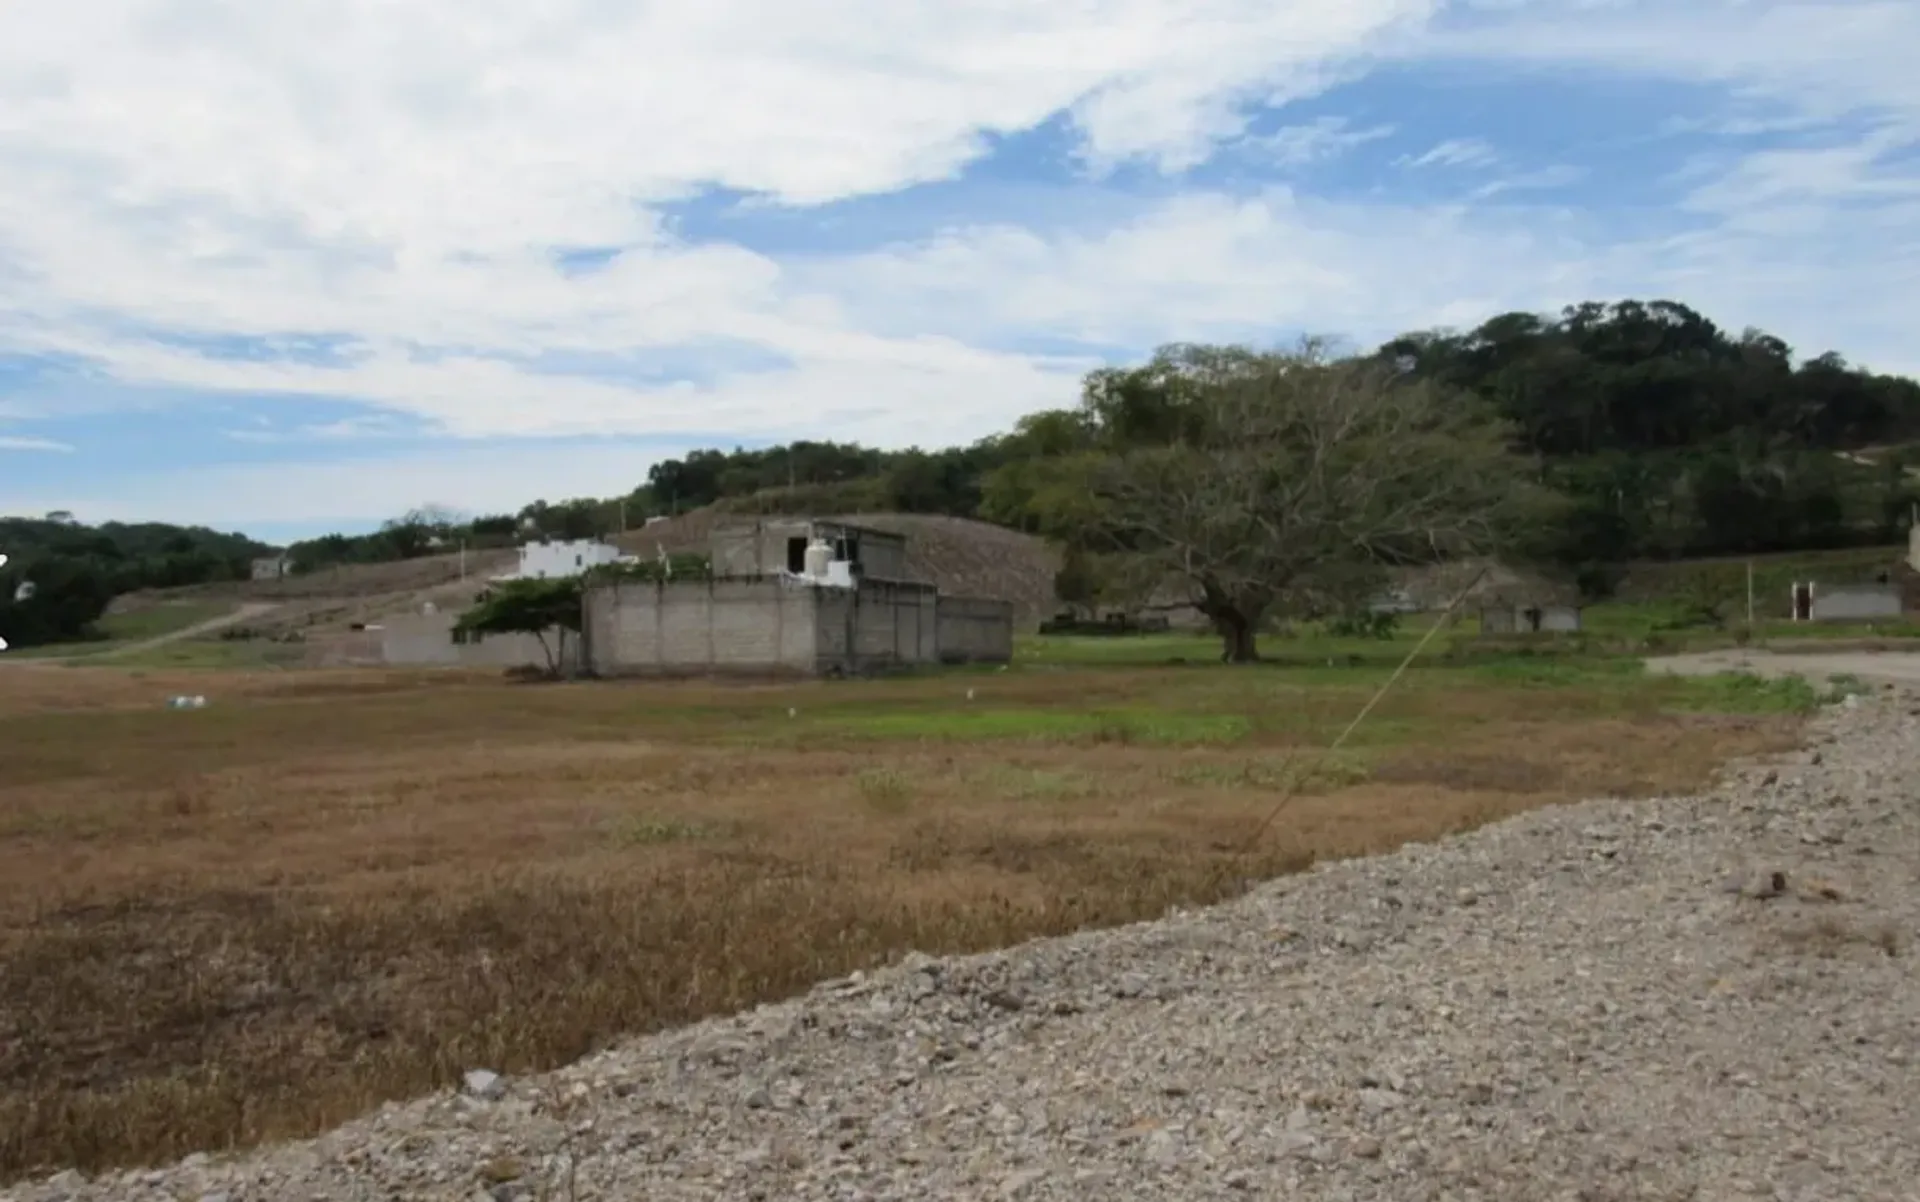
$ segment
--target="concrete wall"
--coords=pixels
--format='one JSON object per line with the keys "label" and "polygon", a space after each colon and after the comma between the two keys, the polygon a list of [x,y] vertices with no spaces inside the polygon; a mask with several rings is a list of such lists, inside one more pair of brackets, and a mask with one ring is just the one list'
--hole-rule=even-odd
{"label": "concrete wall", "polygon": [[1011,602],[985,598],[940,596],[937,601],[938,654],[941,661],[950,663],[977,662],[1006,663],[1012,660],[1014,614]]}
{"label": "concrete wall", "polygon": [[[1544,633],[1572,633],[1581,630],[1581,611],[1577,606],[1547,605],[1535,607],[1524,605],[1482,607],[1480,614],[1480,633],[1485,634]],[[1538,609],[1538,625],[1529,611]]]}
{"label": "concrete wall", "polygon": [[1897,585],[1814,586],[1810,617],[1815,621],[1868,621],[1900,618],[1903,611],[1901,592]]}
{"label": "concrete wall", "polygon": [[[382,621],[380,633],[381,662],[390,666],[494,667],[504,669],[528,667],[546,670],[549,662],[538,638],[530,634],[495,634],[464,643],[453,642],[452,633],[458,615],[442,612],[430,614],[404,614]],[[562,672],[577,672],[581,662],[579,636],[568,632],[560,649],[560,632],[557,628],[546,633],[547,644],[559,651]]]}
{"label": "concrete wall", "polygon": [[1580,608],[1572,606],[1542,606],[1539,629],[1544,632],[1574,633],[1582,629]]}
{"label": "concrete wall", "polygon": [[867,580],[856,590],[819,590],[818,643],[819,670],[858,673],[894,667],[936,663],[939,655],[938,598],[933,585]]}
{"label": "concrete wall", "polygon": [[761,565],[761,543],[771,537],[759,524],[740,524],[724,526],[714,531],[710,538],[711,571],[717,577],[733,576],[744,577],[771,574],[785,568],[784,541],[777,557],[765,569]]}
{"label": "concrete wall", "polygon": [[818,589],[774,578],[719,578],[695,581],[621,582],[588,588],[584,599],[587,670],[603,676],[725,673],[811,673],[817,669],[815,642]]}
{"label": "concrete wall", "polygon": [[905,537],[876,531],[855,530],[849,532],[849,536],[858,539],[860,550],[860,560],[865,576],[885,580],[906,580],[910,578],[907,570]]}
{"label": "concrete wall", "polygon": [[[932,585],[866,579],[857,589],[820,588],[777,577],[719,578],[694,582],[618,582],[588,589],[585,600],[586,668],[601,676],[741,673],[753,675],[860,673],[939,662],[941,655],[941,606],[945,604]],[[1011,658],[1011,606],[1001,602],[962,599],[953,619],[971,658]]]}
{"label": "concrete wall", "polygon": [[856,540],[863,573],[871,578],[893,580],[906,579],[906,552],[904,536],[834,523],[795,519],[769,519],[724,526],[715,531],[711,539],[712,568],[716,576],[774,575],[789,569],[789,542],[796,537],[810,541],[817,536],[833,542]]}

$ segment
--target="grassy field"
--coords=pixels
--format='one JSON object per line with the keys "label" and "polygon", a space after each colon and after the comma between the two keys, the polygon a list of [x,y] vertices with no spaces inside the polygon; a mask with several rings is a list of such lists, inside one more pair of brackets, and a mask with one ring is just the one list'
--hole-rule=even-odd
{"label": "grassy field", "polygon": [[1708,593],[1723,593],[1735,598],[1743,616],[1747,568],[1752,567],[1757,615],[1764,619],[1783,619],[1789,615],[1789,597],[1792,584],[1808,580],[1829,586],[1872,582],[1907,556],[1904,544],[1821,551],[1797,551],[1743,557],[1639,563],[1630,567],[1617,592],[1623,603],[1669,603]]}
{"label": "grassy field", "polygon": [[198,624],[223,617],[235,610],[233,603],[222,601],[185,601],[152,606],[130,612],[106,615],[95,625],[100,637],[80,642],[8,649],[7,656],[11,660],[57,657],[88,657],[105,654],[142,641],[173,634]]}
{"label": "grassy field", "polygon": [[[69,1164],[92,1169],[313,1132],[384,1100],[444,1085],[475,1065],[515,1072],[559,1064],[615,1037],[757,1003],[914,949],[947,953],[1150,916],[1327,858],[1374,853],[1580,795],[1660,793],[1697,787],[1725,759],[1787,746],[1815,695],[1802,683],[1645,677],[1633,662],[1543,656],[1431,661],[1408,674],[1339,756],[1319,753],[1388,673],[1402,640],[1309,668],[1154,667],[1212,648],[1171,639],[1036,641],[1011,670],[879,681],[770,686],[591,684],[528,686],[452,673],[134,671],[20,666],[0,697],[0,1178]],[[1245,840],[1290,790],[1296,795],[1250,851]],[[208,695],[205,711],[162,709],[176,692]]]}

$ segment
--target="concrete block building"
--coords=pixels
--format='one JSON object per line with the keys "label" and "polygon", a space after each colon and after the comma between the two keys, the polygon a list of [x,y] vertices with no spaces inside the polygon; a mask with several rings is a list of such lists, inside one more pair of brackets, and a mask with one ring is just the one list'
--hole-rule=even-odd
{"label": "concrete block building", "polygon": [[825,542],[832,551],[832,562],[847,562],[855,576],[881,580],[909,580],[905,535],[838,522],[806,519],[782,518],[745,521],[721,527],[713,533],[711,547],[713,570],[715,576],[742,577],[804,574],[806,549],[815,542]]}
{"label": "concrete block building", "polygon": [[591,587],[584,598],[583,666],[594,675],[852,675],[935,663],[1007,662],[1012,656],[1013,606],[1001,600],[941,596],[933,583],[909,578],[904,536],[840,522],[776,519],[741,522],[718,529],[712,537],[712,577],[699,579],[609,582]]}

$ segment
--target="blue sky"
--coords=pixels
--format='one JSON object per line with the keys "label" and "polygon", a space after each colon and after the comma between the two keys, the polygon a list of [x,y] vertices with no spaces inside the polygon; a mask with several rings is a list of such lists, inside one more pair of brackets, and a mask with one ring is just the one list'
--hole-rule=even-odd
{"label": "blue sky", "polygon": [[1913,335],[1920,285],[1920,6],[1898,0],[1293,0],[1099,0],[1072,6],[702,3],[530,6],[505,0],[293,1],[238,7],[213,0],[83,0],[0,12],[0,514],[70,509],[86,520],[153,518],[242,529],[273,540],[366,527],[423,503],[481,512],[632,488],[655,460],[691,449],[814,437],[926,446],[979,437],[1038,407],[1070,403],[1085,369],[1175,340],[1284,341],[1311,331],[1369,343],[1410,328],[1471,325],[1499,311],[1628,296],[1683,299],[1729,327],[1764,326],[1809,355],[1832,348],[1880,370],[1920,371]]}

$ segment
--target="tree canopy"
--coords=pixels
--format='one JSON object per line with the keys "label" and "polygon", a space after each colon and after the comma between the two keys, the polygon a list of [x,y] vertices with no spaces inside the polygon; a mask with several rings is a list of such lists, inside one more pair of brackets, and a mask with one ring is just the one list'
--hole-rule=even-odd
{"label": "tree canopy", "polygon": [[504,634],[531,634],[539,641],[551,675],[560,675],[566,662],[566,642],[569,634],[580,635],[583,619],[581,578],[563,578],[514,580],[497,584],[457,620],[453,629],[455,638]]}
{"label": "tree canopy", "polygon": [[87,638],[114,595],[139,589],[175,587],[247,578],[253,558],[272,549],[243,535],[158,523],[84,525],[62,512],[42,519],[0,518],[0,548],[9,558],[0,572],[0,637],[19,647]]}
{"label": "tree canopy", "polygon": [[1463,391],[1405,375],[1377,358],[1340,358],[1311,342],[1290,353],[1259,353],[1232,347],[1166,347],[1144,367],[1090,376],[1076,422],[1047,424],[1062,436],[1044,472],[1010,464],[988,489],[1010,516],[1022,515],[1074,552],[1074,564],[1097,556],[1133,596],[1171,588],[1213,621],[1223,638],[1225,659],[1252,660],[1261,623],[1277,611],[1309,615],[1338,613],[1365,603],[1389,567],[1508,549],[1548,510],[1536,465],[1515,450],[1513,432],[1489,404]]}

